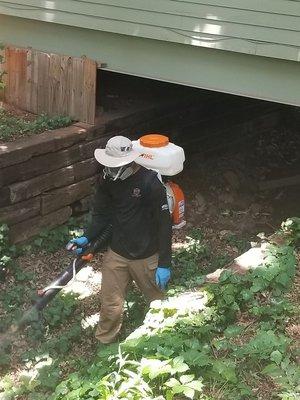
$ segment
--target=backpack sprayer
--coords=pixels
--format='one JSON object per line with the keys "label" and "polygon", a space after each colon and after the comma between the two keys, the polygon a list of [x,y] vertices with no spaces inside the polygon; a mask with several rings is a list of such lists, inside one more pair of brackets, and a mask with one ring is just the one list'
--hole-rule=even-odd
{"label": "backpack sprayer", "polygon": [[182,227],[186,224],[185,217],[185,200],[183,191],[178,185],[170,180],[169,177],[176,175],[182,171],[185,158],[184,150],[180,147],[170,142],[168,137],[160,134],[148,134],[133,142],[133,148],[141,154],[139,158],[135,162],[147,168],[158,172],[160,178],[166,189],[169,208],[172,217],[173,227],[174,229],[178,229]]}

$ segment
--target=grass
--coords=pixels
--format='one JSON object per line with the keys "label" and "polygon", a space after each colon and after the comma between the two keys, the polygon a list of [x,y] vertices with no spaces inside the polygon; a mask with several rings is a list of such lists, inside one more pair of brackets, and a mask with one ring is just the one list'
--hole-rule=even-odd
{"label": "grass", "polygon": [[38,134],[44,131],[56,129],[68,126],[72,123],[72,118],[63,116],[58,116],[50,117],[44,114],[38,116],[32,120],[27,120],[21,117],[16,116],[2,108],[0,108],[0,141],[10,141],[21,137],[28,136],[34,134]]}

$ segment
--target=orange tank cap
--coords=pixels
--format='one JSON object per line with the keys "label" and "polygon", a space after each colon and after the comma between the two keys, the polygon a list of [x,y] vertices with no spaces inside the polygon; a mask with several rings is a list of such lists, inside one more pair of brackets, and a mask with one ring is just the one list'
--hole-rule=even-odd
{"label": "orange tank cap", "polygon": [[149,134],[142,136],[140,139],[140,144],[145,147],[152,148],[166,147],[169,143],[169,139],[167,136],[159,134]]}

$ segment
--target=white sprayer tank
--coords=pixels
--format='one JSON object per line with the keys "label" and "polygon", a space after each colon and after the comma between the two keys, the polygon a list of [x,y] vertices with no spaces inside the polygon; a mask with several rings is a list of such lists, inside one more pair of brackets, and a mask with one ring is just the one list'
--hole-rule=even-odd
{"label": "white sprayer tank", "polygon": [[174,176],[183,170],[183,164],[185,160],[184,150],[181,147],[169,142],[169,138],[166,136],[158,134],[148,134],[133,142],[133,148],[141,154],[139,158],[135,162],[147,168],[158,171],[161,175],[168,176]]}

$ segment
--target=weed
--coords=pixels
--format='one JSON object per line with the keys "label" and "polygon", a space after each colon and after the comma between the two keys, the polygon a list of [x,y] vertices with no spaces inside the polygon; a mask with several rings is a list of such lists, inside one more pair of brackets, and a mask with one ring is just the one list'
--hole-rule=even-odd
{"label": "weed", "polygon": [[79,225],[84,225],[84,221],[80,221],[74,218],[70,218],[66,224],[50,229],[46,229],[42,230],[38,236],[28,245],[24,246],[23,249],[26,252],[34,251],[38,250],[42,250],[48,253],[52,253],[62,248],[64,248],[71,237],[77,237],[83,235],[83,230]]}
{"label": "weed", "polygon": [[77,304],[78,298],[75,294],[69,293],[61,294],[55,297],[55,298],[51,303],[45,310],[43,314],[44,319],[47,324],[51,327],[56,327],[66,322],[67,319],[73,315]]}
{"label": "weed", "polygon": [[249,242],[242,238],[238,238],[235,234],[231,234],[227,236],[226,237],[226,242],[232,246],[235,246],[241,253],[244,252],[249,249]]}
{"label": "weed", "polygon": [[32,134],[37,134],[47,130],[51,130],[60,128],[68,126],[72,123],[72,119],[68,117],[62,116],[58,116],[50,117],[44,114],[40,115],[32,121],[28,121],[20,117],[16,117],[4,109],[0,109],[0,140],[7,141],[12,139],[16,137],[25,136]]}
{"label": "weed", "polygon": [[[190,234],[190,235],[186,237],[186,244],[183,250],[180,250],[174,253],[173,260],[173,278],[175,282],[179,285],[186,287],[191,287],[202,284],[203,280],[201,276],[199,278],[199,264],[204,261],[208,259],[210,254],[210,250],[206,242],[205,243],[203,234],[200,229],[193,229]],[[204,267],[202,271],[203,274],[205,272]]]}

